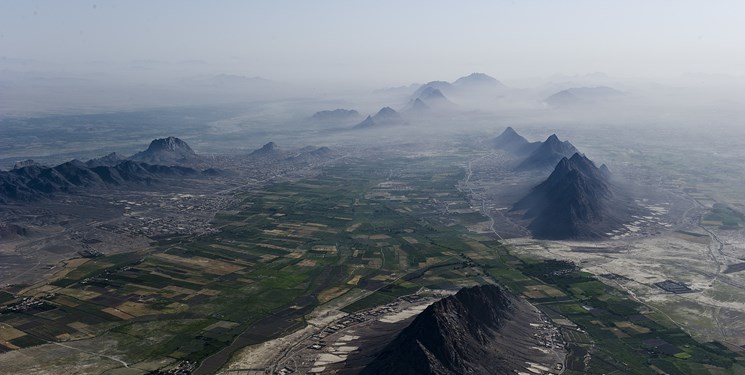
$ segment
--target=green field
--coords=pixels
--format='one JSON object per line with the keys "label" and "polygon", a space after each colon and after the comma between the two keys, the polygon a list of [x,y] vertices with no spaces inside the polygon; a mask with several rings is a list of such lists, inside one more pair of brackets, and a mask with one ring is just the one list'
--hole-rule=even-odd
{"label": "green field", "polygon": [[[680,329],[569,263],[515,258],[505,246],[487,236],[470,233],[465,226],[486,220],[477,213],[451,213],[448,209],[469,209],[468,197],[454,188],[463,177],[463,159],[452,157],[393,157],[377,160],[352,159],[326,167],[318,176],[298,181],[278,183],[238,193],[236,205],[216,215],[213,224],[219,231],[202,237],[165,239],[146,251],[90,259],[56,281],[24,292],[45,302],[23,312],[6,311],[0,317],[0,321],[26,334],[9,340],[6,349],[24,348],[52,341],[90,340],[94,335],[114,340],[117,344],[112,353],[130,364],[161,361],[163,369],[183,360],[200,361],[207,359],[211,367],[223,363],[240,347],[271,339],[303,326],[306,313],[353,290],[363,295],[344,306],[343,311],[352,312],[384,304],[423,288],[450,289],[496,281],[531,300],[551,318],[571,320],[583,330],[564,329],[572,350],[568,373],[654,374],[653,366],[670,374],[738,373],[735,354],[716,344],[698,344]],[[3,307],[17,305],[20,301],[3,293]],[[592,359],[586,367],[582,359],[589,350]]]}

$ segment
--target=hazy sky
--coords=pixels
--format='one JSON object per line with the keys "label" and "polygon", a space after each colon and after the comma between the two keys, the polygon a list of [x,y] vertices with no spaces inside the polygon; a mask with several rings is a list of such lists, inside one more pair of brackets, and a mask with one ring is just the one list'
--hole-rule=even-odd
{"label": "hazy sky", "polygon": [[672,0],[581,1],[577,0],[515,1],[198,1],[66,1],[0,0],[0,68],[14,70],[48,70],[75,73],[113,72],[117,74],[141,76],[163,72],[188,75],[195,74],[230,73],[296,82],[332,81],[356,81],[386,85],[441,79],[450,80],[475,70],[503,79],[560,74],[582,74],[600,71],[617,76],[653,77],[691,72],[745,75],[745,0],[690,1]]}

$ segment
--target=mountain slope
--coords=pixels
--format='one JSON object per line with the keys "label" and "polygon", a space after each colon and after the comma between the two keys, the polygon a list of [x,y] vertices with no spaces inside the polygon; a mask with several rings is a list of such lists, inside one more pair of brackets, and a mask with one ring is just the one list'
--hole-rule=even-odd
{"label": "mountain slope", "polygon": [[278,156],[281,152],[280,148],[276,143],[272,142],[268,142],[260,148],[253,151],[248,155],[258,157],[267,157]]}
{"label": "mountain slope", "polygon": [[53,167],[30,166],[6,171],[0,171],[0,203],[21,202],[33,201],[50,197],[56,193],[76,191],[88,188],[96,188],[129,184],[151,184],[159,178],[200,177],[202,172],[186,167],[174,166],[152,165],[129,160],[123,161],[113,166],[100,165],[91,167],[77,160],[73,160]]}
{"label": "mountain slope", "polygon": [[353,127],[358,128],[368,128],[381,126],[400,125],[404,123],[403,119],[399,113],[393,109],[389,107],[384,107],[378,111],[375,115],[369,116],[364,120],[358,124]]}
{"label": "mountain slope", "polygon": [[604,227],[615,222],[615,216],[609,202],[613,196],[607,169],[597,168],[594,163],[579,153],[575,153],[571,158],[562,158],[549,177],[513,206],[511,211],[523,211],[523,218],[531,220],[528,227],[535,237],[549,239],[579,239],[600,238],[605,231]]}
{"label": "mountain slope", "polygon": [[492,140],[492,144],[495,148],[503,150],[516,155],[524,155],[532,152],[540,146],[541,142],[530,142],[520,135],[511,127],[507,127],[501,134]]}
{"label": "mountain slope", "polygon": [[555,167],[558,162],[563,158],[568,158],[579,151],[568,141],[560,141],[556,135],[552,134],[529,154],[526,159],[519,163],[516,168],[518,170],[524,170],[547,169]]}
{"label": "mountain slope", "polygon": [[623,92],[607,86],[599,86],[595,87],[576,87],[567,89],[557,92],[543,100],[545,104],[556,107],[563,107],[590,104],[602,102],[623,95]]}
{"label": "mountain slope", "polygon": [[314,121],[339,122],[342,121],[347,121],[357,119],[361,116],[359,112],[355,110],[341,109],[336,109],[332,110],[327,110],[319,111],[313,114],[310,119]]}
{"label": "mountain slope", "polygon": [[186,162],[198,159],[197,155],[186,142],[178,138],[170,136],[170,137],[153,140],[145,151],[141,151],[129,158],[130,160],[154,164],[164,164],[180,162]]}
{"label": "mountain slope", "polygon": [[526,302],[511,295],[495,285],[484,285],[460,290],[456,295],[445,298],[431,305],[423,312],[391,342],[359,374],[511,374],[518,370],[525,371],[526,360],[538,362],[541,354],[534,349],[535,344],[530,329],[531,318],[535,318],[535,310]]}

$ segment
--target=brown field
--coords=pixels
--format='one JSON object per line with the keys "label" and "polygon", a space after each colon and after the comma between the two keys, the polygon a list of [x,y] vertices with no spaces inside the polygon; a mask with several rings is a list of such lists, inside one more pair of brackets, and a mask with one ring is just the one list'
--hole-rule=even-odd
{"label": "brown field", "polygon": [[609,330],[615,335],[619,338],[626,338],[630,336],[618,328],[610,328]]}
{"label": "brown field", "polygon": [[377,234],[375,235],[370,235],[369,238],[371,240],[381,240],[390,239],[391,237],[387,235],[383,234]]}
{"label": "brown field", "polygon": [[298,266],[303,267],[314,267],[318,264],[317,263],[315,260],[309,259],[305,259],[297,263]]}
{"label": "brown field", "polygon": [[109,314],[117,317],[124,320],[129,320],[134,318],[134,316],[110,307],[108,307],[100,310]]}
{"label": "brown field", "polygon": [[348,283],[345,284],[352,285],[358,285],[359,282],[361,278],[361,275],[355,275],[353,278],[346,282]]}
{"label": "brown field", "polygon": [[619,328],[623,329],[627,332],[629,328],[641,334],[649,333],[650,329],[646,327],[640,326],[637,325],[629,321],[623,321],[619,322],[614,322],[614,325]]}
{"label": "brown field", "polygon": [[257,243],[256,246],[261,247],[279,250],[291,252],[293,249],[288,248],[275,245],[271,244],[261,243]]}
{"label": "brown field", "polygon": [[402,237],[404,240],[411,244],[417,244],[418,242],[415,238],[409,237]]}
{"label": "brown field", "polygon": [[162,310],[156,310],[151,308],[147,305],[142,303],[128,301],[121,304],[117,307],[118,310],[127,314],[137,317],[146,315],[165,314],[169,314],[174,313],[188,309],[187,305],[174,302],[167,306],[167,308]]}
{"label": "brown field", "polygon": [[244,266],[225,262],[217,260],[200,257],[194,257],[186,258],[169,254],[160,253],[153,256],[170,262],[199,268],[204,270],[209,273],[220,275],[232,273],[245,268]]}
{"label": "brown field", "polygon": [[346,293],[349,289],[338,287],[332,287],[321,292],[318,296],[318,301],[322,304],[327,302]]}
{"label": "brown field", "polygon": [[546,295],[539,291],[526,291],[522,293],[524,296],[530,299],[535,299],[546,298]]}
{"label": "brown field", "polygon": [[100,296],[100,293],[96,292],[76,289],[63,288],[58,290],[57,293],[69,296],[79,300],[89,300],[96,297]]}
{"label": "brown field", "polygon": [[9,325],[0,322],[0,342],[6,342],[25,335],[27,334]]}
{"label": "brown field", "polygon": [[315,251],[334,252],[338,251],[335,245],[317,245],[312,248]]}
{"label": "brown field", "polygon": [[555,288],[548,285],[537,284],[535,285],[526,286],[527,291],[523,293],[527,296],[530,295],[526,293],[536,293],[536,295],[542,295],[545,297],[531,297],[534,298],[555,297],[562,297],[566,295],[563,292]]}

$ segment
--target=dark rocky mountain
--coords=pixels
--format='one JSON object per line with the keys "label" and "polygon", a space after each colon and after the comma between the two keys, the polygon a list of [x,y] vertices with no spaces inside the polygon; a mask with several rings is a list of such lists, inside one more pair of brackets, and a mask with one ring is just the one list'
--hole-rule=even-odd
{"label": "dark rocky mountain", "polygon": [[543,102],[551,106],[560,107],[593,104],[609,100],[609,99],[623,95],[623,92],[607,86],[599,86],[595,87],[579,87],[566,89],[558,92],[546,98]]}
{"label": "dark rocky mountain", "polygon": [[614,195],[611,188],[609,169],[605,168],[597,168],[593,162],[576,152],[571,158],[562,158],[546,180],[532,189],[530,193],[515,204],[511,210],[521,212],[524,219],[531,220],[527,227],[535,237],[547,239],[584,239],[601,238],[606,231],[607,225],[615,222],[618,213],[611,209],[611,200]]}
{"label": "dark rocky mountain", "polygon": [[511,127],[507,127],[501,134],[492,140],[492,144],[495,148],[503,150],[516,155],[525,155],[530,153],[540,146],[541,142],[530,142],[520,135]]}
{"label": "dark rocky mountain", "polygon": [[250,156],[261,157],[267,157],[276,156],[281,154],[281,150],[277,144],[273,142],[268,142],[260,148],[253,151],[249,154]]}
{"label": "dark rocky mountain", "polygon": [[199,177],[204,174],[189,167],[154,165],[127,160],[113,166],[102,165],[91,167],[84,163],[77,160],[73,160],[53,167],[30,166],[8,171],[0,171],[0,203],[21,202],[33,201],[50,197],[56,193],[78,191],[86,188],[90,188],[136,184],[151,184],[157,182],[159,178]]}
{"label": "dark rocky mountain", "polygon": [[568,158],[579,151],[568,141],[560,141],[556,135],[552,134],[543,142],[538,145],[524,160],[517,165],[516,170],[523,170],[549,169],[555,167],[558,162],[563,158]]}
{"label": "dark rocky mountain", "polygon": [[138,153],[129,158],[130,160],[154,164],[160,164],[181,163],[193,161],[198,159],[197,155],[186,142],[178,138],[170,136],[170,137],[153,140],[146,150]]}
{"label": "dark rocky mountain", "polygon": [[372,116],[369,116],[359,124],[355,125],[355,128],[368,128],[381,126],[400,125],[405,123],[402,117],[398,112],[393,109],[389,107],[383,107],[379,112]]}
{"label": "dark rocky mountain", "polygon": [[85,162],[86,165],[90,167],[101,166],[113,166],[118,164],[125,159],[115,152],[109,154],[102,157],[98,158],[91,159]]}
{"label": "dark rocky mountain", "polygon": [[311,116],[311,120],[316,121],[326,121],[335,122],[348,121],[356,119],[361,116],[359,112],[355,110],[341,109],[337,109],[333,110],[325,110],[317,112]]}
{"label": "dark rocky mountain", "polygon": [[443,299],[431,305],[419,315],[362,370],[359,374],[439,374],[513,374],[521,370],[525,371],[527,361],[538,362],[541,355],[535,348],[528,316],[536,312],[526,302],[511,295],[495,285],[484,285],[460,290],[457,294]]}

